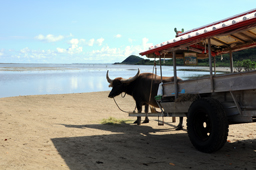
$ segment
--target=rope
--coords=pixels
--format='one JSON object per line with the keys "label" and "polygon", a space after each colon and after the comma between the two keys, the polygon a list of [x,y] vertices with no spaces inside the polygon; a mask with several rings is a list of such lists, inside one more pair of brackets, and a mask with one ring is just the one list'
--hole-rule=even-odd
{"label": "rope", "polygon": [[164,62],[163,62],[165,65],[165,55],[169,53],[168,52],[167,50],[163,50],[161,54],[160,53],[160,57],[162,55],[164,55]]}
{"label": "rope", "polygon": [[[131,113],[126,111],[125,111],[120,108],[115,99],[114,97],[113,99],[115,103],[119,109],[121,111],[127,113]],[[136,106],[135,104],[135,108],[133,112],[134,114],[135,112]],[[126,94],[126,93],[125,92],[125,94]]]}

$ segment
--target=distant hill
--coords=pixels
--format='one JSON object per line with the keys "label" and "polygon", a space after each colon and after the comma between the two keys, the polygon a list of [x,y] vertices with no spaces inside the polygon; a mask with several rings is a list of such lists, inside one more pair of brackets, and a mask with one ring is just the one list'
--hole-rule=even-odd
{"label": "distant hill", "polygon": [[145,59],[142,58],[134,55],[131,55],[128,57],[120,63],[114,63],[117,64],[136,64],[141,61]]}

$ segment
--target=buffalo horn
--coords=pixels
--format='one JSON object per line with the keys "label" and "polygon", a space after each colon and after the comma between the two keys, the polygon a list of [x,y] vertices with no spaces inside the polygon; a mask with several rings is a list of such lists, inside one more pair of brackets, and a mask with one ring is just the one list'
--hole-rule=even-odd
{"label": "buffalo horn", "polygon": [[106,74],[106,78],[109,83],[111,84],[113,81],[114,80],[110,79],[108,74],[109,70],[108,70]]}
{"label": "buffalo horn", "polygon": [[136,75],[135,76],[128,79],[122,79],[121,82],[125,83],[129,83],[133,81],[139,76],[140,72],[139,68],[138,71]]}

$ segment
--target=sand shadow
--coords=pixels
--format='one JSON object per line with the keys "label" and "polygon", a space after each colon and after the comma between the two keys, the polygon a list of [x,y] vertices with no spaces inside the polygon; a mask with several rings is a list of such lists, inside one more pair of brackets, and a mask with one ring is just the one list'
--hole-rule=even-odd
{"label": "sand shadow", "polygon": [[122,124],[116,124],[112,125],[106,124],[96,124],[80,125],[64,124],[60,124],[58,125],[62,125],[68,128],[73,128],[86,129],[88,128],[101,130],[113,132],[118,132],[127,134],[128,133],[139,134],[144,133],[146,134],[151,133],[162,132],[171,131],[175,131],[176,126],[174,126],[170,124],[170,126],[169,128],[159,129],[155,129],[150,126],[138,126],[134,124],[130,124],[124,123]]}
{"label": "sand shadow", "polygon": [[[166,129],[155,129],[149,126],[139,126],[127,124],[119,125],[103,125],[99,124],[83,125],[62,125],[68,128],[79,128],[84,130],[86,135],[86,129],[95,129],[113,132],[114,134],[106,134],[89,136],[85,136],[65,138],[57,138],[51,139],[54,145],[71,170],[80,169],[127,169],[169,169],[173,168],[178,169],[206,169],[210,167],[215,167],[215,169],[224,169],[228,167],[229,169],[242,168],[256,168],[255,160],[255,154],[256,146],[254,142],[250,140],[246,141],[242,141],[235,143],[228,143],[218,152],[211,154],[202,153],[196,150],[192,145],[186,133],[166,134],[167,133],[161,134],[161,132],[166,132]],[[170,127],[169,131],[174,131],[174,127]]]}

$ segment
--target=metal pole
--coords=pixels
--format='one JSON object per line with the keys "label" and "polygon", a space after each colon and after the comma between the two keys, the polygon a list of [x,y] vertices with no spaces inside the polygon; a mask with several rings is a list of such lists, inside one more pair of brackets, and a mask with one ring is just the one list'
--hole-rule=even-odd
{"label": "metal pole", "polygon": [[208,40],[208,49],[209,61],[210,75],[211,86],[212,92],[214,92],[213,81],[212,68],[212,64],[211,49],[211,41],[209,37]]}
{"label": "metal pole", "polygon": [[159,59],[160,70],[161,78],[161,83],[162,81],[162,69],[161,60],[161,56],[160,54]]}
{"label": "metal pole", "polygon": [[174,78],[175,92],[175,99],[179,98],[178,97],[178,92],[177,77],[176,62],[176,60],[175,51],[173,51],[173,64]]}
{"label": "metal pole", "polygon": [[214,75],[216,75],[216,55],[214,58]]}
{"label": "metal pole", "polygon": [[[178,90],[177,77],[176,62],[175,50],[174,52],[173,50],[173,65],[174,79],[175,93],[175,99],[179,98],[178,97]],[[176,122],[176,117],[172,117],[172,122]]]}
{"label": "metal pole", "polygon": [[230,53],[230,72],[233,73],[233,57],[231,49],[229,55]]}

